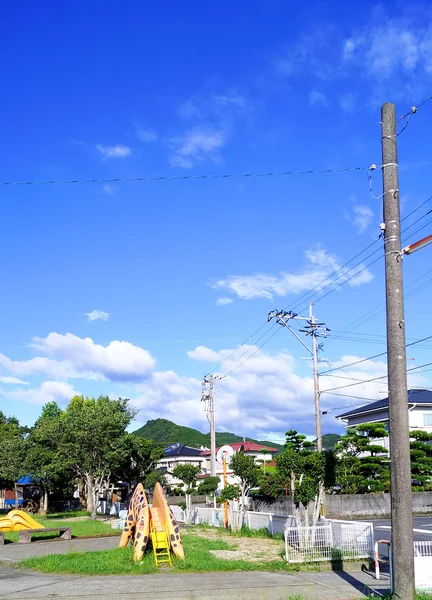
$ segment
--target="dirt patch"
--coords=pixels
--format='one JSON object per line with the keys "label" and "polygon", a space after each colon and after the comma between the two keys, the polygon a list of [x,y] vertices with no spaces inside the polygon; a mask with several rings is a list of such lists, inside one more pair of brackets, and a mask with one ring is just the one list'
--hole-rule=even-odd
{"label": "dirt patch", "polygon": [[232,550],[212,550],[210,551],[215,557],[227,560],[243,560],[251,562],[259,562],[264,563],[282,559],[282,555],[284,551],[284,545],[283,541],[264,538],[235,537],[215,529],[210,529],[206,530],[188,530],[188,534],[192,533],[198,536],[210,539],[217,539],[225,541],[232,546]]}

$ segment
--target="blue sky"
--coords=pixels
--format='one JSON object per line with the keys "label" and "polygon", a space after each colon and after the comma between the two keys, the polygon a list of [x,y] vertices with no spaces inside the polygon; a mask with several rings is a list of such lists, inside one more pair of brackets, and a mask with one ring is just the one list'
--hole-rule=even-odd
{"label": "blue sky", "polygon": [[[140,409],[137,424],[159,416],[206,430],[200,398],[200,378],[226,358],[219,370],[227,376],[217,384],[218,428],[277,440],[290,426],[313,434],[312,382],[304,348],[287,332],[264,328],[243,347],[235,349],[265,322],[268,311],[289,306],[378,237],[382,200],[371,197],[366,170],[356,172],[270,177],[2,187],[0,332],[0,409],[32,424],[45,401],[54,399],[65,405],[73,393],[123,395]],[[172,2],[159,6],[78,1],[60,14],[55,4],[9,6],[4,15],[1,171],[2,181],[25,181],[234,174],[380,165],[380,104],[394,100],[400,116],[432,93],[432,10],[427,4],[318,2],[293,9],[285,1],[220,3],[211,9],[194,0],[181,6]],[[365,261],[321,294],[345,283],[315,305],[316,315],[337,333],[383,302],[383,260],[366,268],[380,253],[366,259],[377,244],[353,263]],[[400,137],[400,182],[403,217],[431,195],[430,176],[431,102],[423,105]],[[322,357],[338,365],[385,351],[383,312],[357,329],[355,335],[333,333]],[[425,287],[407,299],[407,335],[414,340],[428,335],[427,310],[430,288]],[[429,248],[405,261],[405,281],[411,291],[428,280]],[[339,429],[333,415],[358,400],[323,394],[325,432]],[[339,374],[364,379],[385,374],[384,357]],[[347,389],[354,395],[379,399],[387,387],[380,382]],[[412,347],[409,366],[428,363],[429,348]],[[432,208],[428,203],[403,223],[408,226]],[[427,372],[410,379],[412,385],[430,386]],[[372,176],[374,196],[382,193],[379,169]],[[348,381],[323,379],[322,389]],[[426,216],[410,232],[427,223]],[[430,234],[432,225],[417,236]]]}

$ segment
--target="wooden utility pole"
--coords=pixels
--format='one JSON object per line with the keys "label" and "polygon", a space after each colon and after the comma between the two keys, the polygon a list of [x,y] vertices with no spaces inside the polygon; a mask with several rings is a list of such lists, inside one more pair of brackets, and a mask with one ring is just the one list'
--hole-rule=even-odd
{"label": "wooden utility pole", "polygon": [[393,567],[393,597],[400,600],[414,600],[415,596],[412,509],[411,471],[406,363],[404,307],[400,223],[396,119],[395,104],[387,103],[382,106],[382,151],[384,234],[386,291],[387,333],[387,348],[390,443],[392,553]]}

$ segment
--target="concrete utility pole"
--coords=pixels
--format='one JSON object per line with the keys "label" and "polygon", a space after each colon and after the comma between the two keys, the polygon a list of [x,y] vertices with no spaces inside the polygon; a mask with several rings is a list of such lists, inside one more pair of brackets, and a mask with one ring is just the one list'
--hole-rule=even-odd
{"label": "concrete utility pole", "polygon": [[318,326],[316,323],[313,313],[313,303],[310,303],[310,317],[312,341],[312,352],[313,366],[314,386],[315,408],[315,421],[316,437],[317,441],[316,446],[318,452],[322,452],[323,448],[322,443],[322,426],[321,419],[320,396],[319,384],[318,365],[318,351],[317,336]]}
{"label": "concrete utility pole", "polygon": [[[323,348],[317,342],[318,337],[326,336],[329,330],[324,323],[317,323],[313,313],[313,304],[311,301],[309,309],[309,317],[302,317],[291,311],[280,311],[276,310],[272,311],[268,314],[268,321],[274,319],[281,325],[287,328],[306,349],[311,354],[313,362],[314,388],[315,418],[316,447],[319,452],[323,451],[322,442],[322,431],[320,401],[319,379],[318,366],[318,351]],[[288,322],[292,319],[302,321],[306,321],[305,329],[299,331],[307,335],[312,337],[312,349],[307,346],[291,327]]]}
{"label": "concrete utility pole", "polygon": [[393,569],[393,596],[399,600],[415,600],[413,541],[410,443],[407,387],[404,310],[399,195],[396,121],[395,104],[387,103],[382,106],[382,150],[384,235],[387,321],[387,356],[388,372],[390,443],[392,549]]}
{"label": "concrete utility pole", "polygon": [[[205,410],[210,426],[210,472],[211,476],[216,476],[216,454],[215,431],[215,415],[214,392],[214,376],[212,374],[203,378],[202,386],[203,386],[202,396],[201,400],[205,402]],[[207,392],[207,385],[209,386]]]}
{"label": "concrete utility pole", "polygon": [[209,402],[210,424],[210,438],[211,446],[210,448],[211,452],[210,471],[212,476],[216,476],[216,457],[215,428],[215,417],[214,394],[214,379],[213,375],[210,375],[209,392]]}

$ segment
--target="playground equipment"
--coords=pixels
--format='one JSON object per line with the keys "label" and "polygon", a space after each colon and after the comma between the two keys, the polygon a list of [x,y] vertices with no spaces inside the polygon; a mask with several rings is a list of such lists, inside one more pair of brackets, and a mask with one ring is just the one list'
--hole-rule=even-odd
{"label": "playground equipment", "polygon": [[162,488],[158,482],[155,487],[152,506],[150,509],[142,483],[138,484],[130,502],[128,513],[119,545],[120,549],[126,547],[131,538],[134,537],[134,561],[141,561],[150,537],[151,539],[156,566],[165,563],[172,564],[170,552],[170,547],[178,558],[184,559],[184,552],[178,524],[168,504]]}
{"label": "playground equipment", "polygon": [[11,510],[6,517],[0,519],[0,532],[15,531],[38,529],[44,529],[44,526],[40,524],[28,514],[26,512],[19,510]]}

